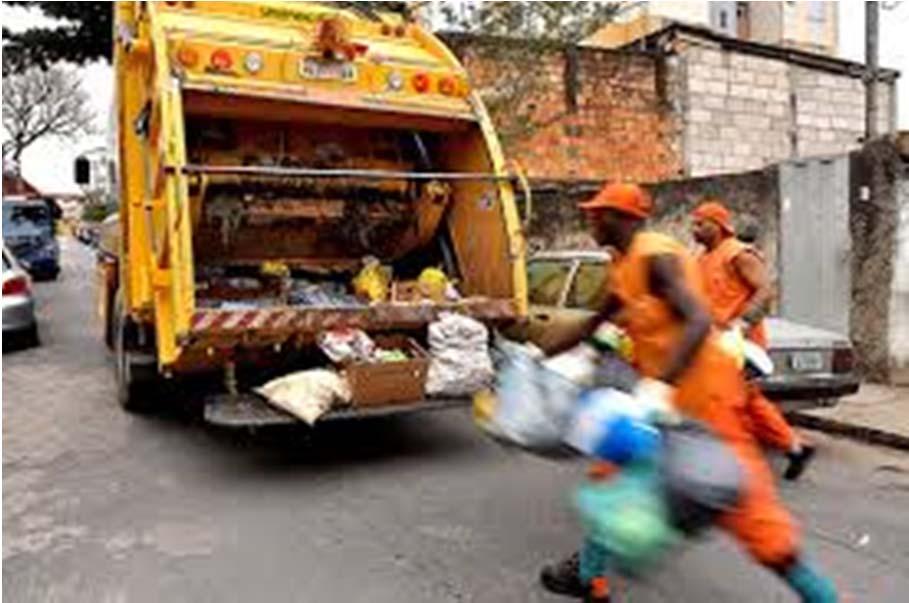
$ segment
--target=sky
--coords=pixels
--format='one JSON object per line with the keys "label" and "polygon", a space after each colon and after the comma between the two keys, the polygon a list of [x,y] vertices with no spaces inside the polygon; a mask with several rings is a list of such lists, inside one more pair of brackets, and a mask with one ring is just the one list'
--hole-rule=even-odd
{"label": "sky", "polygon": [[[22,167],[23,175],[40,190],[47,192],[78,192],[78,187],[72,180],[73,161],[79,153],[104,144],[108,127],[108,116],[111,108],[113,87],[110,66],[100,61],[81,68],[84,89],[89,92],[97,118],[96,128],[99,134],[76,141],[45,140],[36,143],[24,152]],[[881,12],[880,51],[880,66],[899,69],[903,76],[898,80],[899,118],[899,129],[909,130],[909,35],[909,0],[901,2],[887,2],[881,3],[890,8]],[[857,0],[844,0],[840,5],[840,57],[856,61],[864,61],[864,3]],[[3,3],[0,7],[0,20],[6,28],[17,31],[46,21],[34,13]]]}

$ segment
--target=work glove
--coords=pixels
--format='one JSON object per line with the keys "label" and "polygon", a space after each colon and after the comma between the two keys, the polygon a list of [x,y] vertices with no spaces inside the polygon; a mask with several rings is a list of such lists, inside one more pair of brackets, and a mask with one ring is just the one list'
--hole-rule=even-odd
{"label": "work glove", "polygon": [[665,382],[650,378],[642,378],[638,383],[633,394],[635,402],[645,409],[656,422],[669,425],[674,425],[681,422],[681,417],[675,408],[673,401],[675,390],[672,386]]}
{"label": "work glove", "polygon": [[738,324],[734,323],[731,327],[720,332],[718,340],[720,348],[734,360],[738,368],[743,369],[745,360],[744,354],[745,352],[745,340],[744,332]]}

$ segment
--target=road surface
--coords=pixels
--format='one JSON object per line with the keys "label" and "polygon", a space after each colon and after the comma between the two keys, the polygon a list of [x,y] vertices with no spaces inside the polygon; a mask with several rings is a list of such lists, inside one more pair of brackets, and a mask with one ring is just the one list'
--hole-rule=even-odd
{"label": "road surface", "polygon": [[[3,355],[3,595],[6,601],[168,602],[189,601],[500,602],[559,601],[537,587],[537,567],[574,547],[579,532],[567,505],[569,491],[583,473],[582,463],[547,461],[501,449],[477,433],[464,411],[337,425],[319,431],[312,442],[301,429],[249,440],[208,429],[188,409],[147,417],[127,415],[116,406],[110,361],[99,340],[95,326],[91,251],[72,240],[63,246],[64,272],[59,283],[38,284],[43,347]],[[812,434],[822,446],[816,463],[800,484],[783,486],[784,497],[803,520],[811,554],[834,575],[849,602],[905,602],[909,587],[909,456]],[[629,586],[634,602],[794,602],[770,574],[750,565],[731,542],[719,535],[687,547],[648,582]]]}

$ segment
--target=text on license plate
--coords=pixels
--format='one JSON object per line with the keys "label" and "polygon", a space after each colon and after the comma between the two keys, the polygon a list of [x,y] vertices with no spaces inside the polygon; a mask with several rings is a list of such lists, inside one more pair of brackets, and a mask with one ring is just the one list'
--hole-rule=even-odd
{"label": "text on license plate", "polygon": [[352,63],[339,61],[322,61],[310,58],[301,60],[299,67],[300,76],[309,79],[352,81],[356,79],[356,68]]}
{"label": "text on license plate", "polygon": [[801,372],[810,372],[821,371],[823,368],[823,354],[820,352],[797,352],[791,354],[791,366],[794,371]]}

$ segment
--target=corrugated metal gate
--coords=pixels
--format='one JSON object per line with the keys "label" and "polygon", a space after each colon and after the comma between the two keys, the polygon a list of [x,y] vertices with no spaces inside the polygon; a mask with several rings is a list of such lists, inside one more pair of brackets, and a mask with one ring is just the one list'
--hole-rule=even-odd
{"label": "corrugated metal gate", "polygon": [[851,239],[849,227],[849,160],[847,156],[787,161],[780,165],[780,261],[781,315],[788,319],[845,334],[849,333],[849,313],[851,293]]}

